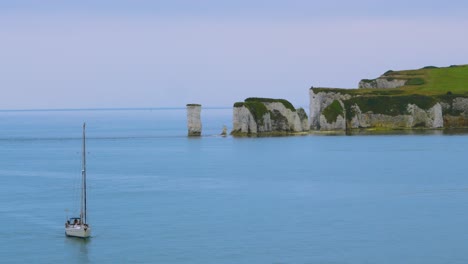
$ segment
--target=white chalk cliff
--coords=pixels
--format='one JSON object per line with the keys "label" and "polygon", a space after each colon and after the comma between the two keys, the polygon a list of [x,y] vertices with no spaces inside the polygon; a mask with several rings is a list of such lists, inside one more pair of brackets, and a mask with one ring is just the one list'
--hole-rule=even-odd
{"label": "white chalk cliff", "polygon": [[352,97],[348,94],[343,94],[331,91],[329,92],[319,92],[315,93],[313,89],[310,89],[309,92],[310,103],[309,108],[310,112],[309,116],[310,128],[312,130],[344,130],[346,127],[345,123],[344,114],[340,117],[333,123],[328,123],[326,119],[322,114],[323,110],[330,105],[336,100],[342,104],[342,100],[346,100]]}
{"label": "white chalk cliff", "polygon": [[439,128],[443,127],[442,107],[438,102],[434,106],[427,110],[422,109],[414,104],[407,104],[407,114],[394,116],[370,112],[363,113],[357,104],[351,106],[353,112],[349,126],[351,128],[373,128],[371,127],[394,128]]}
{"label": "white chalk cliff", "polygon": [[[233,129],[232,134],[246,134],[279,133],[295,133],[309,130],[308,129],[308,122],[306,113],[303,109],[295,110],[290,109],[281,102],[268,101],[251,103],[247,101],[243,103],[236,103],[233,109]],[[252,105],[256,105],[258,109],[257,109]]]}
{"label": "white chalk cliff", "polygon": [[404,86],[407,81],[408,80],[400,79],[396,79],[382,76],[376,79],[370,80],[361,80],[359,83],[359,88],[374,88],[372,89],[379,88],[383,89],[390,88],[396,88]]}
{"label": "white chalk cliff", "polygon": [[[444,98],[419,95],[379,96],[365,95],[346,91],[346,89],[341,89],[325,88],[310,88],[310,129],[323,131],[357,129],[362,128],[375,128],[398,129],[423,128],[432,129],[448,127],[468,127],[468,98],[464,97],[450,96]],[[334,101],[338,101],[342,107],[341,113],[335,113],[336,119],[328,120],[324,112]],[[371,105],[365,98],[376,98]],[[389,104],[388,99],[394,100]],[[425,107],[418,106],[418,102]],[[387,102],[388,105],[379,105]],[[363,111],[362,107],[367,110]]]}

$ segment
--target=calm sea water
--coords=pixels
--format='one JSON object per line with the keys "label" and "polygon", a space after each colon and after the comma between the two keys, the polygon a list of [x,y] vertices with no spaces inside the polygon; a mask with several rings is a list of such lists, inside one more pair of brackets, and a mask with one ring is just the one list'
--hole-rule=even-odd
{"label": "calm sea water", "polygon": [[[438,132],[421,135],[321,136],[317,135],[295,137],[247,138],[218,137],[223,125],[231,126],[231,109],[206,109],[202,112],[204,136],[198,139],[186,138],[185,109],[155,109],[149,110],[0,112],[0,263],[291,263],[468,263],[468,177],[467,173],[468,135],[442,135]],[[87,241],[64,237],[64,219],[78,210],[80,169],[81,127],[83,121],[87,121],[89,196],[89,220],[93,230],[93,237]]]}

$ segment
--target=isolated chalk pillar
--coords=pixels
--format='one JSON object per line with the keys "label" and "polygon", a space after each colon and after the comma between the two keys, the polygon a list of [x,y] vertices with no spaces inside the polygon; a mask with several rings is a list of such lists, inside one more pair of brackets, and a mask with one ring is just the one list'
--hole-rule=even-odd
{"label": "isolated chalk pillar", "polygon": [[187,120],[188,132],[188,136],[201,136],[202,129],[201,118],[201,105],[199,104],[187,104]]}

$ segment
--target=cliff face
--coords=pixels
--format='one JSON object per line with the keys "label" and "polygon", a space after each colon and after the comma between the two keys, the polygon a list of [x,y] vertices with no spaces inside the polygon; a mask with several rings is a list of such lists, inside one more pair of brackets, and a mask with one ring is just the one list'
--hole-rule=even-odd
{"label": "cliff face", "polygon": [[413,95],[395,95],[395,96],[368,94],[359,94],[342,88],[340,93],[338,89],[316,88],[310,89],[310,104],[311,130],[320,130],[324,131],[335,130],[345,130],[363,128],[375,128],[398,129],[421,128],[466,127],[468,127],[468,98],[455,95],[435,96]]}
{"label": "cliff face", "polygon": [[309,122],[308,117],[304,109],[302,108],[298,108],[297,111],[298,116],[300,120],[302,131],[308,131],[309,129]]}
{"label": "cliff face", "polygon": [[308,121],[306,113],[303,109],[296,110],[288,101],[284,100],[264,98],[248,98],[243,102],[235,103],[233,110],[233,130],[230,134],[237,135],[250,135],[272,133],[296,133],[308,130]]}
{"label": "cliff face", "polygon": [[[233,129],[232,133],[239,133],[254,134],[258,133],[259,128],[257,124],[256,118],[254,117],[250,111],[246,106],[242,105],[243,106],[238,106],[233,108]],[[265,113],[265,115],[261,117],[269,120],[269,113],[267,117]],[[263,122],[259,129],[262,129],[268,125],[264,126]]]}
{"label": "cliff face", "polygon": [[407,81],[407,80],[389,78],[385,77],[379,77],[379,78],[371,80],[361,80],[359,83],[359,88],[365,88],[369,89],[374,88],[380,88],[384,89],[389,88],[396,88],[404,86]]}
{"label": "cliff face", "polygon": [[454,128],[461,127],[468,127],[468,98],[455,97],[453,100],[447,99],[441,103],[443,112],[444,112],[443,119],[444,127]]}
{"label": "cliff face", "polygon": [[414,128],[418,127],[431,128],[439,128],[443,127],[442,106],[438,103],[434,105],[434,106],[427,110],[422,109],[414,104],[407,104],[407,114],[395,115],[395,116],[370,112],[362,113],[358,105],[351,105],[352,115],[347,127],[354,128],[373,128],[377,127],[393,129],[398,128]]}
{"label": "cliff face", "polygon": [[337,119],[327,121],[326,117],[323,115],[323,111],[335,101],[338,101],[342,106],[342,101],[352,98],[347,94],[337,93],[332,91],[328,92],[314,92],[314,89],[311,89],[309,93],[310,101],[310,129],[315,130],[332,130],[339,129],[337,130],[345,129],[344,120],[344,112],[337,115]]}

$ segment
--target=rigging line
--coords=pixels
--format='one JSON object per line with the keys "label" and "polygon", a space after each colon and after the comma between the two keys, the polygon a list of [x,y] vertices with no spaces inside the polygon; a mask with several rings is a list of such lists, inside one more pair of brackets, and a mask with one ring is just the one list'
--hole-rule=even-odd
{"label": "rigging line", "polygon": [[[72,184],[73,182],[72,188],[73,186],[72,199],[71,216],[74,217],[78,216],[79,212],[79,208],[78,205],[80,200],[80,196],[81,176],[81,165],[81,160],[78,158],[74,164],[76,164],[74,167],[76,166],[76,169],[74,169],[72,175],[73,173]],[[75,152],[75,157],[81,154],[80,153],[80,152]]]}

